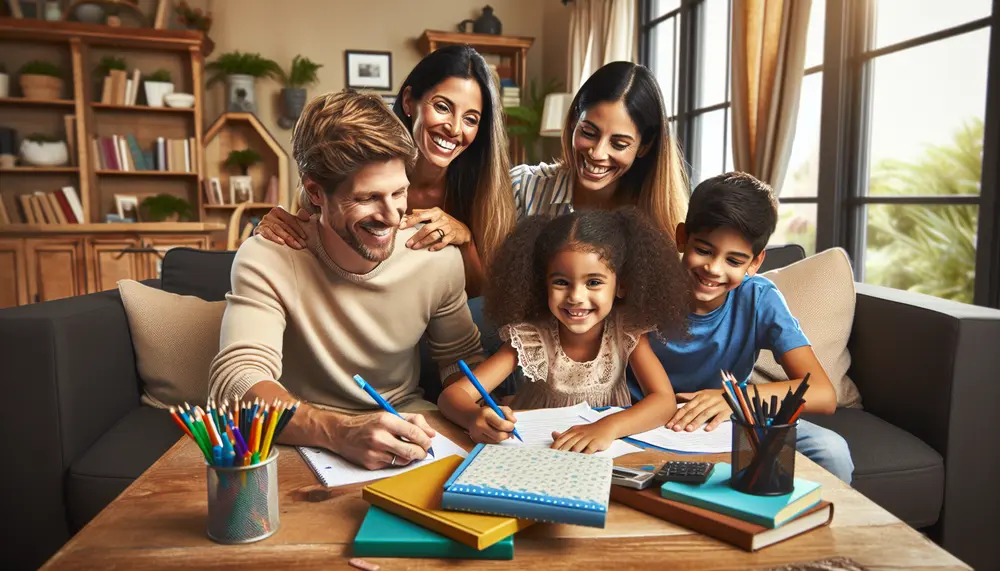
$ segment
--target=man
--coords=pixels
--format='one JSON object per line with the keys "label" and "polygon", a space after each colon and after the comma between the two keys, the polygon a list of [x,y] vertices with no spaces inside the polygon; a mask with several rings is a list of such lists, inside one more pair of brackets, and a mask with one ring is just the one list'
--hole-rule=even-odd
{"label": "man", "polygon": [[[468,311],[462,257],[457,248],[412,250],[403,246],[415,230],[396,230],[406,209],[408,170],[417,154],[405,127],[375,95],[346,92],[318,97],[306,106],[293,134],[293,151],[303,185],[299,200],[317,214],[309,224],[309,247],[298,251],[255,237],[242,244],[232,268],[232,288],[222,326],[220,350],[210,369],[210,396],[217,401],[264,399],[303,400],[303,404],[281,436],[281,443],[323,447],[371,470],[424,458],[434,432],[420,415],[402,411],[434,408],[420,399],[418,342],[425,333],[443,379],[458,377],[457,359],[473,363],[483,360],[479,332]],[[352,379],[360,373],[406,420],[378,410],[376,403]]]}

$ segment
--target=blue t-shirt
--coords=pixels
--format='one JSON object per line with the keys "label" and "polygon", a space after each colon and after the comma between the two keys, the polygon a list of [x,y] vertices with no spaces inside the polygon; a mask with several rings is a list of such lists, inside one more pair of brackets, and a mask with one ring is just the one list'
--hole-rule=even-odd
{"label": "blue t-shirt", "polygon": [[[760,351],[764,349],[772,351],[777,360],[787,351],[810,344],[797,321],[791,314],[784,297],[769,279],[759,276],[745,278],[739,286],[727,294],[724,304],[707,314],[689,314],[688,321],[690,338],[664,344],[650,337],[651,346],[664,367],[675,392],[693,392],[701,390],[721,388],[720,370],[728,370],[740,381],[749,378]],[[640,401],[643,395],[630,367],[627,378],[633,402]]]}

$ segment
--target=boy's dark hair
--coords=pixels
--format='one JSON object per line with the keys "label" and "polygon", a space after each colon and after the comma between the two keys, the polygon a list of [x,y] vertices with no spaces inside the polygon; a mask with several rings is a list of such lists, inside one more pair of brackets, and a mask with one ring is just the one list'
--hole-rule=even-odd
{"label": "boy's dark hair", "polygon": [[769,186],[751,175],[740,172],[732,172],[710,178],[700,183],[692,193],[685,223],[685,231],[690,235],[723,227],[736,229],[751,244],[753,255],[757,256],[766,246],[777,225],[778,203],[773,191]]}
{"label": "boy's dark hair", "polygon": [[624,299],[616,299],[614,306],[628,329],[656,329],[663,338],[684,336],[686,315],[692,310],[689,280],[679,260],[674,241],[634,206],[615,211],[587,210],[555,217],[542,215],[525,218],[502,245],[490,267],[484,302],[484,314],[489,321],[498,326],[523,322],[538,322],[550,316],[547,297],[547,273],[550,260],[564,248],[597,253],[615,274],[625,294]]}

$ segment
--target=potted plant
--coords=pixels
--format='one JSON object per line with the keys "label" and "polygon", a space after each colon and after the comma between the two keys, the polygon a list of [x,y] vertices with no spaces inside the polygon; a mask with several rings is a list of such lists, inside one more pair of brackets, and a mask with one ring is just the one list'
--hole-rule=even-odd
{"label": "potted plant", "polygon": [[235,150],[231,151],[224,162],[224,166],[228,168],[238,168],[242,176],[247,176],[250,167],[262,160],[260,154],[249,148],[239,150]]}
{"label": "potted plant", "polygon": [[256,111],[255,94],[255,80],[265,78],[279,79],[282,73],[279,65],[274,61],[263,57],[258,53],[246,53],[235,51],[220,55],[218,59],[206,65],[206,70],[213,73],[208,82],[209,87],[224,78],[227,83],[227,109],[231,112],[248,112],[252,113]]}
{"label": "potted plant", "polygon": [[178,22],[186,28],[186,29],[200,31],[207,34],[211,27],[212,23],[212,17],[211,12],[203,12],[201,8],[191,8],[185,0],[183,0],[175,6],[174,11],[177,16]]}
{"label": "potted plant", "polygon": [[50,62],[39,60],[33,60],[24,64],[20,69],[20,75],[19,82],[25,99],[43,99],[54,100],[60,98],[63,90],[62,70],[56,65]]}
{"label": "potted plant", "polygon": [[144,88],[146,96],[147,104],[152,107],[164,107],[164,96],[174,92],[174,85],[172,82],[170,72],[164,69],[159,69],[148,75],[144,81]]}
{"label": "potted plant", "polygon": [[118,70],[127,71],[127,61],[123,57],[107,56],[101,57],[101,59],[95,69],[95,75],[99,77],[107,76],[111,70]]}
{"label": "potted plant", "polygon": [[528,164],[535,164],[539,162],[537,144],[540,138],[541,121],[544,108],[544,102],[548,94],[561,92],[561,83],[556,80],[549,80],[543,86],[539,94],[536,83],[533,79],[530,83],[529,96],[523,105],[503,108],[505,113],[510,120],[507,129],[510,136],[519,140],[525,150]]}
{"label": "potted plant", "polygon": [[67,144],[59,138],[37,133],[33,133],[25,137],[20,147],[22,158],[28,164],[36,166],[55,166],[67,164],[69,158]]}
{"label": "potted plant", "polygon": [[0,62],[0,98],[7,97],[9,96],[9,75],[7,74],[5,66]]}
{"label": "potted plant", "polygon": [[285,85],[282,91],[282,98],[285,113],[278,121],[279,126],[287,129],[293,127],[302,111],[306,101],[306,87],[314,84],[318,81],[317,70],[323,66],[297,54],[293,59],[290,69],[287,74],[282,70],[282,79]]}
{"label": "potted plant", "polygon": [[235,150],[231,151],[224,162],[224,166],[231,169],[235,168],[240,170],[241,176],[231,176],[229,179],[230,191],[230,202],[234,204],[252,201],[252,177],[249,176],[249,168],[262,160],[260,155],[253,149],[247,148],[240,150]]}
{"label": "potted plant", "polygon": [[142,220],[155,222],[170,221],[168,222],[187,221],[191,219],[193,212],[192,205],[187,201],[179,197],[167,194],[159,194],[154,196],[149,196],[142,201],[140,208]]}

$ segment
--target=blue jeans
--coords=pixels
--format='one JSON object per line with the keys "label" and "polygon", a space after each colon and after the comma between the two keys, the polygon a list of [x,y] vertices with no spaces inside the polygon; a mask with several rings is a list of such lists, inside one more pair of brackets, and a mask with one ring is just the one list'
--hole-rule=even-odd
{"label": "blue jeans", "polygon": [[847,484],[851,483],[854,466],[848,445],[845,439],[835,432],[804,420],[798,420],[796,449],[805,456],[836,476]]}

